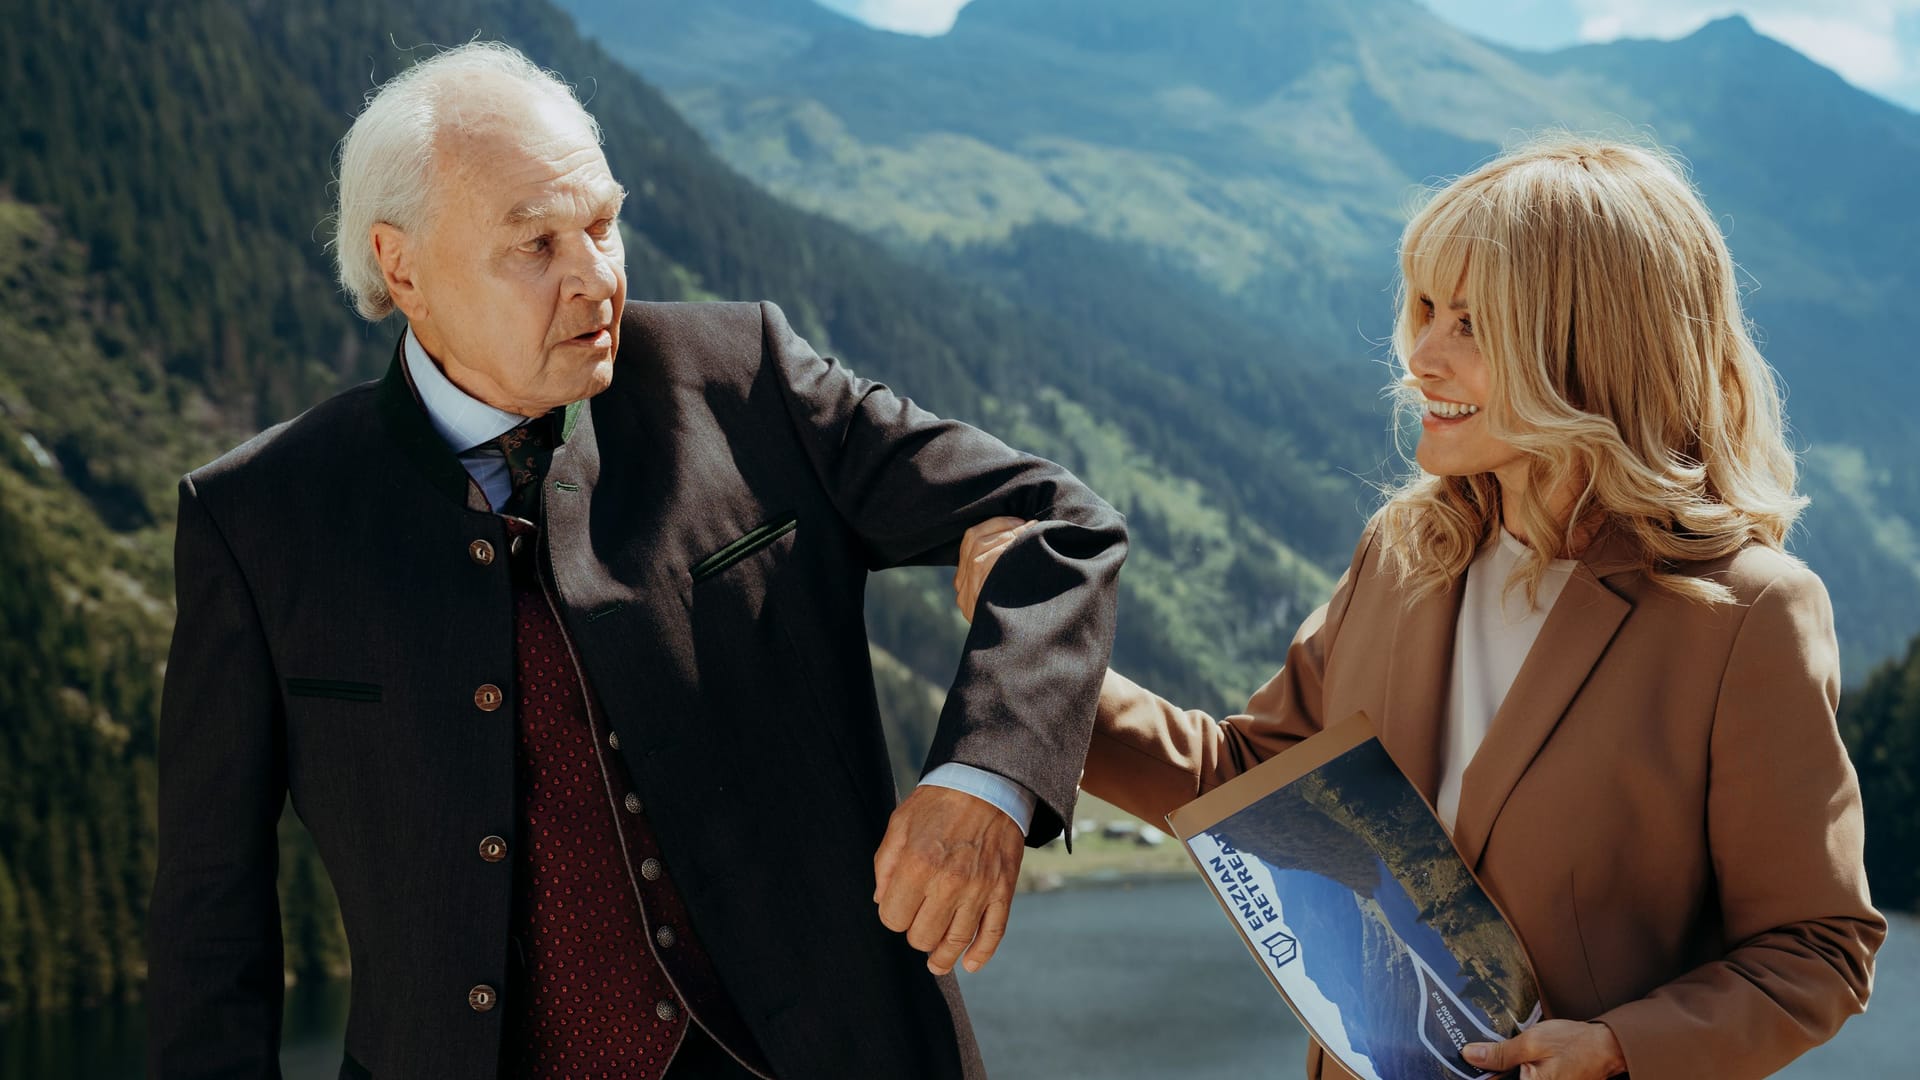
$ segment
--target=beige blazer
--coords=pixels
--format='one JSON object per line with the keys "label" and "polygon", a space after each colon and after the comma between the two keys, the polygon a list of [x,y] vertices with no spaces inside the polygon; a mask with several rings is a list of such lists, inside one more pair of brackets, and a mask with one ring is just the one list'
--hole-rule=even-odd
{"label": "beige blazer", "polygon": [[[1688,571],[1728,585],[1738,603],[1705,605],[1658,590],[1622,540],[1594,544],[1552,610],[1464,779],[1454,843],[1516,927],[1536,966],[1549,1016],[1607,1022],[1637,1079],[1763,1077],[1829,1037],[1868,1001],[1872,962],[1887,925],[1871,905],[1862,862],[1863,828],[1857,780],[1835,728],[1840,669],[1829,601],[1820,579],[1787,556],[1759,545]],[[1287,652],[1285,667],[1254,695],[1245,712],[1217,722],[1199,711],[1182,710],[1113,672],[1106,674],[1083,788],[1151,821],[1335,721],[1363,711],[1376,720],[1384,746],[1431,802],[1440,783],[1440,734],[1462,585],[1410,603],[1369,529],[1328,604],[1308,617]],[[1315,1045],[1307,1060],[1309,1077],[1347,1078]]]}

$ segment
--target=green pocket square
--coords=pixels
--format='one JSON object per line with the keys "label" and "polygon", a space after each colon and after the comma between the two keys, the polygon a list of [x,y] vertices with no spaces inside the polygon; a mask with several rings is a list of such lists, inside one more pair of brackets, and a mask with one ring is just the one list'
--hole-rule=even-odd
{"label": "green pocket square", "polygon": [[692,580],[696,583],[720,573],[765,547],[797,528],[797,516],[789,514],[780,516],[751,530],[713,554],[701,560],[692,570]]}

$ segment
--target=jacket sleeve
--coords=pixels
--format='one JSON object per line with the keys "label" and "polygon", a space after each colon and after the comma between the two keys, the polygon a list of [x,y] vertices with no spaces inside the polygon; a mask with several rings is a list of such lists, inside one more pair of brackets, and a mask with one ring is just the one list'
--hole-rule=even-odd
{"label": "jacket sleeve", "polygon": [[1886,923],[1870,903],[1863,865],[1863,822],[1858,783],[1835,726],[1840,664],[1827,592],[1814,574],[1798,569],[1762,590],[1745,616],[1723,675],[1710,743],[1711,764],[1706,821],[1727,954],[1597,1018],[1614,1030],[1635,1080],[1707,1076],[1730,1078],[1768,1076],[1835,1033],[1846,1018],[1863,1010],[1870,992],[1873,955],[1886,934]]}
{"label": "jacket sleeve", "polygon": [[1374,530],[1369,526],[1328,603],[1315,610],[1299,628],[1287,652],[1284,666],[1253,695],[1244,712],[1217,720],[1203,711],[1183,709],[1112,671],[1105,672],[1082,789],[1150,822],[1161,822],[1171,811],[1323,729],[1322,682],[1326,661],[1372,547]]}
{"label": "jacket sleeve", "polygon": [[965,529],[992,516],[1011,515],[1039,523],[1003,555],[978,598],[975,617],[925,765],[930,769],[953,760],[997,774],[1026,788],[1039,800],[1028,843],[1045,843],[1071,818],[1101,675],[1108,661],[1114,632],[1117,578],[1127,547],[1122,517],[1063,468],[1014,450],[980,430],[931,415],[883,385],[855,377],[839,364],[819,356],[792,331],[777,306],[763,305],[764,347],[815,473],[843,519],[866,547],[870,569],[912,564],[954,564]]}
{"label": "jacket sleeve", "polygon": [[175,560],[178,612],[165,682],[158,738],[158,857],[148,928],[148,1076],[163,1080],[194,1077],[279,1078],[283,959],[277,892],[277,823],[285,800],[284,735],[272,667],[251,593],[237,562],[189,477],[181,485]]}

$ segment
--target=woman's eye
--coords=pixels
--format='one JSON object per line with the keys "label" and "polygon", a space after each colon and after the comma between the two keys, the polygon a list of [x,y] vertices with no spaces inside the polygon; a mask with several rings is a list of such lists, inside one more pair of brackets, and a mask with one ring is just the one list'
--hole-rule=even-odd
{"label": "woman's eye", "polygon": [[1459,325],[1464,336],[1472,336],[1473,330],[1471,318],[1463,316],[1459,320]]}

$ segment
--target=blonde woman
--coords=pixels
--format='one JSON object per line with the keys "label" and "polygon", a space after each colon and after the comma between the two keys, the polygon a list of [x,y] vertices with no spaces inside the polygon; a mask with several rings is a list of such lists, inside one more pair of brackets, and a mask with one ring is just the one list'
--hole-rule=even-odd
{"label": "blonde woman", "polygon": [[[1835,729],[1840,663],[1824,586],[1782,547],[1801,505],[1775,384],[1742,319],[1732,260],[1710,214],[1670,160],[1642,148],[1559,138],[1511,152],[1440,190],[1404,231],[1396,344],[1407,405],[1421,414],[1417,472],[1370,521],[1329,603],[1305,620],[1276,676],[1225,721],[1178,707],[1111,671],[1105,677],[1083,788],[1151,820],[1356,711],[1374,718],[1386,748],[1435,806],[1461,853],[1507,912],[1534,960],[1550,1019],[1504,1045],[1469,1047],[1469,1061],[1539,1080],[1763,1077],[1825,1040],[1865,1004],[1885,923],[1868,901],[1857,781]],[[956,588],[964,611],[1015,532],[1004,518],[970,533]],[[1308,1076],[1349,1075],[1314,1046]]]}

